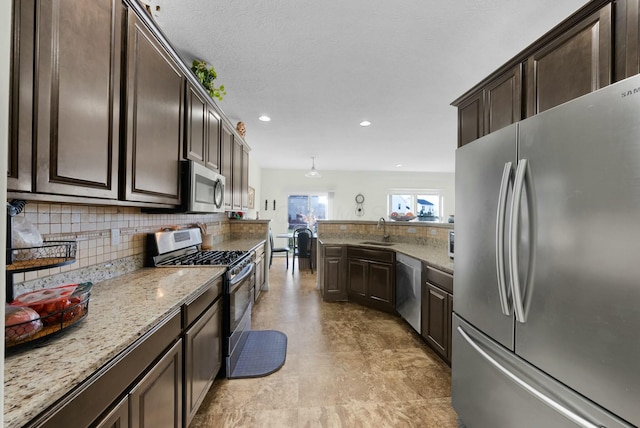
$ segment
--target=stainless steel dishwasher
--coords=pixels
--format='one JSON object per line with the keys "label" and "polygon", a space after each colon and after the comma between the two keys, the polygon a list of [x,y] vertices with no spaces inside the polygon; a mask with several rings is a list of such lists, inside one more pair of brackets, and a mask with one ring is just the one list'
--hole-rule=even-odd
{"label": "stainless steel dishwasher", "polygon": [[421,292],[422,262],[418,260],[397,252],[396,259],[396,309],[405,320],[419,333],[421,329]]}

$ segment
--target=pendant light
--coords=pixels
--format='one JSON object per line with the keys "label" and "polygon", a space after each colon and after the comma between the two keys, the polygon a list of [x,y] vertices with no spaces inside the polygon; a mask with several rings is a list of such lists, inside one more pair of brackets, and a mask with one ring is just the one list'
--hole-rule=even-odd
{"label": "pendant light", "polygon": [[312,178],[319,178],[322,176],[321,175],[315,168],[315,157],[312,157],[312,166],[310,170],[305,174],[305,177]]}

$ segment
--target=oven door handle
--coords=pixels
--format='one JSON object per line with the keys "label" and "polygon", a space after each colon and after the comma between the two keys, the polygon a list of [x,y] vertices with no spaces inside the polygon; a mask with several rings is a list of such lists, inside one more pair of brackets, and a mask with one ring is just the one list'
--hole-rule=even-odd
{"label": "oven door handle", "polygon": [[253,273],[253,267],[254,263],[249,263],[242,269],[238,275],[237,275],[230,281],[229,286],[230,293],[236,292],[234,288],[251,274]]}

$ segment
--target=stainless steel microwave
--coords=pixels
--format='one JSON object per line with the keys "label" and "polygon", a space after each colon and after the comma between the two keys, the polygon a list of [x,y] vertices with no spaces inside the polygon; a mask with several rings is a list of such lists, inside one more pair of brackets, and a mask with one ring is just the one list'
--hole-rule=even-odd
{"label": "stainless steel microwave", "polygon": [[450,258],[453,259],[454,257],[454,236],[455,234],[453,230],[448,231],[448,253]]}
{"label": "stainless steel microwave", "polygon": [[224,212],[224,201],[225,177],[193,161],[181,161],[182,181],[182,212],[193,213],[209,213]]}

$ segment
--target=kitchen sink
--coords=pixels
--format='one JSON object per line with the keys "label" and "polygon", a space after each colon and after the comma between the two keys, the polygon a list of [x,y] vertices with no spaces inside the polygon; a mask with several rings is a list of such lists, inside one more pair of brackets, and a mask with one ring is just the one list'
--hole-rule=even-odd
{"label": "kitchen sink", "polygon": [[370,245],[387,246],[391,246],[396,244],[394,243],[384,242],[376,241],[364,241],[360,244]]}

